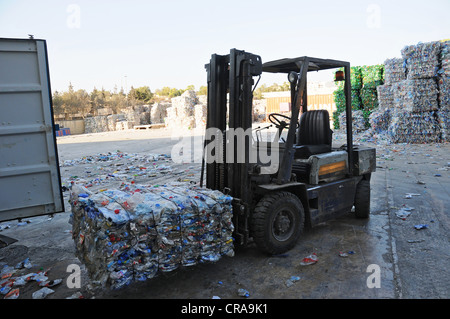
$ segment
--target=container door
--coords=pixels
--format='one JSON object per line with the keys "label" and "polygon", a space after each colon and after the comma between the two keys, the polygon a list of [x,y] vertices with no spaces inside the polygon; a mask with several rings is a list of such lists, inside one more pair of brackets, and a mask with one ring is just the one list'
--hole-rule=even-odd
{"label": "container door", "polygon": [[45,40],[23,39],[0,39],[0,221],[9,220],[55,213],[64,212],[64,205],[61,189],[61,184],[54,126],[46,44]]}

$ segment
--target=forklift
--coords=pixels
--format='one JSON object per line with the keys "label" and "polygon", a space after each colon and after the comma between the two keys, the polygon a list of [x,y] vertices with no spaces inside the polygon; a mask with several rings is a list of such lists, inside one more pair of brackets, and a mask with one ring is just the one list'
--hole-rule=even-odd
{"label": "forklift", "polygon": [[[200,186],[220,191],[233,197],[233,216],[235,245],[246,245],[253,241],[259,250],[272,255],[281,254],[293,248],[306,227],[311,227],[352,211],[359,218],[370,218],[370,178],[376,167],[376,149],[353,144],[351,99],[350,62],[310,57],[287,58],[263,63],[260,56],[232,48],[229,55],[212,54],[209,64],[205,65],[207,73],[207,113],[206,130],[216,130],[219,134],[205,134],[204,151],[212,142],[223,147],[204,153],[200,181]],[[228,133],[241,129],[245,131],[252,130],[252,116],[253,92],[263,72],[286,74],[290,85],[291,103],[290,117],[276,112],[269,114],[268,119],[277,130],[275,143],[261,143],[252,136],[246,135],[244,145],[235,142],[236,136]],[[333,147],[329,112],[325,110],[307,110],[307,73],[337,68],[335,81],[344,81],[346,104],[346,143],[338,148]],[[267,164],[253,158],[252,151],[258,153],[264,151],[275,155],[277,166],[275,170],[264,169]],[[279,138],[284,130],[288,130],[286,138]],[[237,160],[237,152],[243,152],[242,160]],[[260,77],[255,85],[254,77]],[[222,140],[217,140],[220,135]]]}

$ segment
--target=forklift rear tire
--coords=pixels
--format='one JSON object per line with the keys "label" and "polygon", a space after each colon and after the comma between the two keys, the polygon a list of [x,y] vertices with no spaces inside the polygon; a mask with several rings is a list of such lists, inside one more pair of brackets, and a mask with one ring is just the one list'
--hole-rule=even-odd
{"label": "forklift rear tire", "polygon": [[370,181],[365,179],[362,179],[358,184],[356,188],[355,198],[354,202],[355,210],[355,214],[357,218],[369,218],[370,212]]}
{"label": "forklift rear tire", "polygon": [[259,201],[254,210],[251,221],[252,236],[259,250],[269,254],[278,254],[286,252],[294,247],[303,230],[305,217],[303,206],[299,198],[290,192],[279,191],[266,195]]}

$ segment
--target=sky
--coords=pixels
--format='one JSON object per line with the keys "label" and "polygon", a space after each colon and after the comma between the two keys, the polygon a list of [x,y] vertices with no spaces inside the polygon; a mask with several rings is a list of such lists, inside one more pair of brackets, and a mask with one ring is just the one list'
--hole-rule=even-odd
{"label": "sky", "polygon": [[[313,1],[291,0],[252,1],[244,0],[210,1],[202,0],[161,0],[157,1],[81,0],[0,0],[0,38],[27,38],[30,33],[37,39],[47,40],[50,75],[52,90],[67,91],[70,82],[75,90],[82,89],[91,92],[93,88],[111,90],[122,88],[127,91],[132,87],[149,86],[152,92],[165,86],[183,89],[192,84],[196,89],[207,84],[205,64],[209,63],[212,54],[227,54],[234,48],[260,55],[263,62],[284,58],[307,56],[348,61],[353,65],[370,65],[383,63],[386,59],[401,56],[401,50],[404,46],[450,38],[450,0],[409,1],[361,0],[336,1],[320,0]],[[260,83],[268,84],[286,82],[285,76],[263,74]],[[313,81],[332,81],[332,74],[320,72],[309,77]]]}

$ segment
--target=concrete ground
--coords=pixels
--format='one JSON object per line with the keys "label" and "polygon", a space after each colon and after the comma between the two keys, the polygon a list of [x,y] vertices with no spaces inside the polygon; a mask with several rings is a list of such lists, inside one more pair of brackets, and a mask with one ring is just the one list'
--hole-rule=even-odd
{"label": "concrete ground", "polygon": [[[153,279],[133,284],[121,290],[91,291],[88,276],[83,266],[76,257],[69,219],[71,209],[68,200],[68,192],[64,192],[66,209],[64,213],[0,223],[0,234],[18,240],[0,249],[0,266],[13,266],[28,257],[33,265],[31,269],[18,269],[15,275],[46,271],[49,279],[62,279],[62,283],[51,288],[55,291],[46,299],[60,299],[69,297],[79,292],[85,298],[108,299],[114,298],[153,299],[210,299],[216,296],[222,299],[238,298],[238,288],[245,288],[249,293],[249,299],[298,299],[302,298],[321,299],[445,299],[450,297],[450,247],[449,243],[450,213],[450,144],[413,145],[376,143],[360,138],[356,141],[377,148],[377,170],[371,177],[371,217],[366,220],[355,219],[351,213],[308,230],[291,251],[279,256],[268,256],[261,253],[252,245],[237,249],[234,257],[224,257],[216,263],[199,265],[162,274]],[[57,137],[63,186],[73,180],[93,183],[92,188],[112,188],[131,178],[138,182],[161,183],[170,180],[199,181],[200,163],[175,164],[162,158],[150,163],[144,155],[169,153],[177,142],[166,129],[136,130]],[[105,162],[88,162],[85,157],[117,152],[139,154]],[[40,288],[36,282],[31,281],[20,287],[19,299],[29,299]],[[79,265],[81,270],[81,287],[70,288],[71,264]],[[301,266],[301,259],[315,252],[319,260],[314,265]],[[144,159],[156,169],[151,172],[143,174],[136,168]],[[299,276],[299,280],[289,284],[288,279],[292,276]],[[335,134],[335,144],[342,143],[339,134]],[[410,216],[401,218],[396,215],[406,211]],[[427,224],[426,228],[416,229],[418,224]],[[108,173],[116,177],[103,178]]]}

